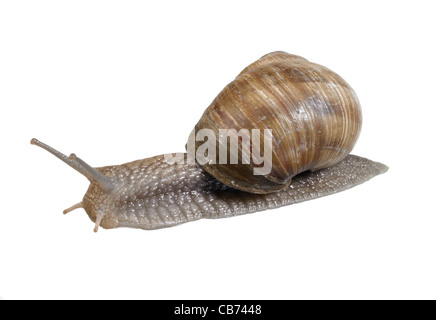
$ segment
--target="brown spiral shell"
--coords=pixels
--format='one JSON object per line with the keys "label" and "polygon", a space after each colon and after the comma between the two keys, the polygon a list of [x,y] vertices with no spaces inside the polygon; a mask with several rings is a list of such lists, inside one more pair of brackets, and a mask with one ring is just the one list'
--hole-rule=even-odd
{"label": "brown spiral shell", "polygon": [[[264,56],[244,69],[237,77],[222,90],[206,110],[195,128],[197,132],[205,128],[213,130],[219,140],[219,129],[249,129],[272,129],[272,171],[266,175],[253,175],[253,168],[260,165],[250,164],[218,164],[202,164],[202,168],[223,183],[238,189],[254,193],[267,193],[283,189],[289,186],[294,176],[308,170],[317,170],[337,164],[349,154],[356,142],[360,132],[362,119],[359,101],[352,88],[338,75],[329,69],[298,56],[282,52],[274,52]],[[263,144],[263,134],[261,134],[261,147]]]}

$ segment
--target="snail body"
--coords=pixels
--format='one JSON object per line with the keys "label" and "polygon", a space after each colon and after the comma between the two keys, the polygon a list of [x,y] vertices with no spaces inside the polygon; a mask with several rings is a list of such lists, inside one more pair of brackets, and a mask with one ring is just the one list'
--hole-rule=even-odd
{"label": "snail body", "polygon": [[[66,213],[78,208],[84,208],[90,218],[95,224],[95,232],[100,225],[104,228],[128,227],[147,229],[158,229],[204,218],[222,218],[275,208],[320,197],[350,188],[386,171],[385,165],[349,154],[357,140],[361,127],[361,114],[359,102],[353,90],[341,77],[326,68],[308,61],[304,58],[282,52],[273,52],[256,61],[243,70],[234,81],[227,85],[207,109],[195,127],[195,131],[207,129],[216,134],[215,148],[226,144],[230,148],[230,141],[221,139],[220,129],[232,129],[243,136],[247,130],[258,129],[271,132],[271,158],[265,160],[270,166],[270,171],[260,175],[253,174],[253,169],[261,167],[254,156],[244,163],[240,161],[236,164],[208,161],[200,163],[185,161],[169,163],[163,155],[114,166],[93,168],[72,153],[69,157],[33,138],[31,143],[42,147],[87,177],[90,182],[89,188],[81,202],[64,211]],[[252,154],[261,154],[260,146],[266,147],[268,138],[260,136],[260,145],[251,145],[249,149]],[[183,161],[200,151],[201,145],[195,140],[192,148],[188,148],[188,154],[181,154]],[[243,156],[242,143],[239,147],[239,161]]]}

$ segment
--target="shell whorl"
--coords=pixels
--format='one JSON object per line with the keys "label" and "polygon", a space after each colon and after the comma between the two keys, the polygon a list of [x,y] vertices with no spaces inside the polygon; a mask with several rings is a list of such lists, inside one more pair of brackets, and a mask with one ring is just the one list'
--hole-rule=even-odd
{"label": "shell whorl", "polygon": [[219,129],[249,129],[272,129],[272,171],[266,176],[253,176],[252,168],[255,164],[203,164],[202,168],[224,183],[241,190],[258,193],[266,193],[286,188],[291,182],[292,177],[307,170],[318,170],[338,163],[350,153],[360,133],[362,119],[359,101],[352,88],[338,75],[325,67],[308,61],[301,57],[282,52],[273,52],[261,58],[247,67],[229,84],[222,90],[205,112],[195,127],[196,131],[206,128],[214,131],[218,137]]}

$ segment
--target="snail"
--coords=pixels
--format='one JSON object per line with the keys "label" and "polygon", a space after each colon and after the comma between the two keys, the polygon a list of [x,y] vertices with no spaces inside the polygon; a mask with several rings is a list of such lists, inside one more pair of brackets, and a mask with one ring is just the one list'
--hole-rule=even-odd
{"label": "snail", "polygon": [[[196,125],[186,147],[188,152],[183,154],[157,156],[120,165],[93,168],[74,154],[68,156],[33,138],[31,143],[45,149],[88,178],[90,182],[89,188],[81,202],[64,211],[65,214],[82,207],[94,223],[96,233],[100,226],[106,229],[121,227],[148,229],[158,229],[204,218],[223,218],[275,208],[321,197],[351,188],[387,171],[388,166],[350,154],[358,138],[361,129],[362,117],[359,101],[354,91],[339,75],[328,69],[298,56],[282,52],[273,52],[264,56],[247,67],[218,94]],[[199,137],[199,132],[206,132],[207,140],[204,135]],[[223,130],[228,133],[223,139]]]}

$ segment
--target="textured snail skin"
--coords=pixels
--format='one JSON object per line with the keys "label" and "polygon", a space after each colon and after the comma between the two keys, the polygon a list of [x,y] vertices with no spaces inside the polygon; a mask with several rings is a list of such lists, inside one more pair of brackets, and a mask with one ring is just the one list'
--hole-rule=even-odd
{"label": "textured snail skin", "polygon": [[351,188],[387,171],[388,166],[357,156],[349,155],[341,162],[330,167],[316,171],[308,171],[296,176],[288,188],[268,194],[250,193],[232,188],[222,183],[206,172],[197,163],[189,164],[185,157],[184,164],[168,164],[164,155],[143,159],[120,165],[93,168],[72,153],[69,157],[33,138],[30,142],[48,151],[87,177],[90,182],[89,188],[81,202],[64,211],[64,214],[79,208],[84,208],[90,218],[95,224],[95,233],[100,226],[106,229],[125,227],[145,229],[156,229],[169,227],[195,220],[231,217],[280,207],[318,198]]}
{"label": "textured snail skin", "polygon": [[223,184],[207,173],[196,164],[167,164],[162,155],[121,165],[97,168],[97,170],[115,182],[115,188],[109,193],[103,190],[98,183],[92,182],[83,200],[83,206],[91,220],[95,222],[98,215],[102,217],[100,225],[107,229],[121,227],[148,229],[156,229],[169,227],[195,220],[223,218],[246,214],[280,207],[318,198],[351,188],[389,170],[385,165],[353,155],[349,155],[340,163],[325,169],[313,172],[309,171],[294,178],[291,185],[286,189],[268,194],[255,194],[234,189]]}
{"label": "textured snail skin", "polygon": [[340,162],[350,153],[358,138],[361,128],[362,117],[359,101],[353,89],[337,74],[325,67],[307,60],[301,57],[283,52],[273,52],[264,56],[247,67],[230,83],[221,91],[204,113],[195,128],[197,132],[203,129],[210,129],[215,133],[217,150],[225,142],[219,139],[219,129],[235,129],[237,133],[242,129],[272,130],[272,171],[267,175],[252,175],[254,163],[243,164],[240,158],[237,165],[229,166],[224,163],[202,164],[202,168],[224,183],[238,189],[256,193],[267,193],[287,188],[294,176],[304,171],[325,168]]}

